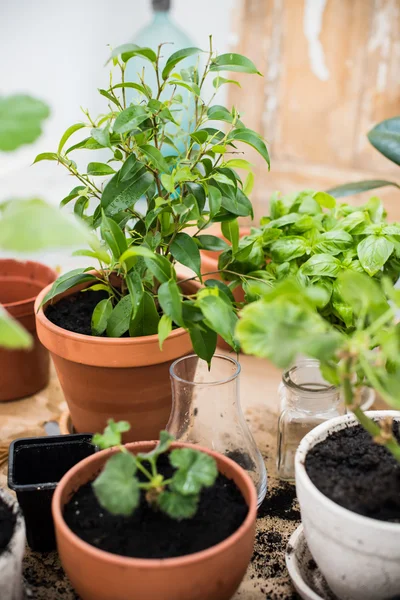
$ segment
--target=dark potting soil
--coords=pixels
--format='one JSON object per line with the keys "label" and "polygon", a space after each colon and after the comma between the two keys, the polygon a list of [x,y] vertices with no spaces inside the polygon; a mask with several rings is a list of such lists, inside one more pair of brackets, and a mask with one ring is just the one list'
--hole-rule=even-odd
{"label": "dark potting soil", "polygon": [[93,311],[96,305],[103,299],[109,297],[106,291],[88,291],[86,292],[79,292],[70,296],[65,297],[53,304],[49,304],[45,310],[46,317],[54,324],[64,329],[77,333],[87,335],[92,335],[91,328],[91,320]]}
{"label": "dark potting soil", "polygon": [[[317,488],[326,496],[338,504],[356,513],[379,520],[400,523],[400,465],[386,448],[374,442],[369,434],[359,426],[347,428],[332,434],[325,440],[317,444],[307,455],[305,465],[308,475]],[[400,442],[400,435],[398,423],[394,423],[393,430],[396,437]]]}
{"label": "dark potting soil", "polygon": [[[179,521],[170,518],[160,511],[155,511],[149,507],[142,492],[140,504],[131,517],[114,516],[103,509],[99,504],[93,492],[91,483],[86,484],[79,489],[65,507],[64,516],[66,523],[80,538],[94,546],[106,551],[120,555],[141,558],[167,558],[187,555],[209,548],[222,541],[235,532],[243,522],[248,512],[248,507],[240,491],[233,482],[220,474],[213,487],[202,490],[197,514],[192,518]],[[158,459],[158,471],[169,478],[174,471],[165,455]]]}
{"label": "dark potting soil", "polygon": [[16,516],[12,509],[0,498],[0,556],[6,548],[13,534],[14,529],[16,521]]}

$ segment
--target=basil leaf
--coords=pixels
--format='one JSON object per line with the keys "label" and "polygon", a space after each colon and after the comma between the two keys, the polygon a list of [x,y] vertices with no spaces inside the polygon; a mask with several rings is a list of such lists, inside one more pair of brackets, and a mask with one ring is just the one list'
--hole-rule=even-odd
{"label": "basil leaf", "polygon": [[360,242],[357,247],[357,252],[362,266],[367,273],[372,276],[382,269],[394,250],[394,244],[382,236],[369,236]]}
{"label": "basil leaf", "polygon": [[306,262],[302,265],[301,270],[304,275],[311,276],[318,276],[335,277],[339,274],[341,267],[341,262],[337,259],[329,254],[315,254]]}

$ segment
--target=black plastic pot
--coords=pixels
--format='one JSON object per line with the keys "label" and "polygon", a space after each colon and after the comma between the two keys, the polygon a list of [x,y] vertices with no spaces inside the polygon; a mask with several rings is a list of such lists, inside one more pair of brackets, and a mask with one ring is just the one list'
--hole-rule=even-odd
{"label": "black plastic pot", "polygon": [[11,443],[9,453],[8,487],[16,492],[18,500],[25,517],[27,541],[31,549],[37,551],[50,551],[56,548],[53,520],[51,513],[51,503],[53,494],[58,482],[69,469],[85,458],[95,453],[96,449],[91,443],[91,434],[66,435],[16,439]]}

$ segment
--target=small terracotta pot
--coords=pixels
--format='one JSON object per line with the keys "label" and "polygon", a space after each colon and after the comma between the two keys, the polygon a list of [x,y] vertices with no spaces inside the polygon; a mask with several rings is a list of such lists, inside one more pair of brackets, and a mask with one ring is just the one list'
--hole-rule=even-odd
{"label": "small terracotta pot", "polygon": [[0,348],[0,401],[13,400],[32,395],[45,387],[49,379],[49,355],[37,338],[35,323],[34,308],[35,299],[40,291],[57,278],[56,271],[40,263],[30,261],[22,262],[11,259],[0,259],[0,304],[31,333],[35,342],[31,350],[12,350]]}
{"label": "small terracotta pot", "polygon": [[[146,438],[150,439],[158,437],[159,431],[165,427],[168,421],[172,405],[172,401],[169,377],[169,366],[175,359],[191,352],[192,348],[189,334],[182,328],[174,329],[164,343],[162,352],[159,347],[158,335],[153,335],[134,338],[113,338],[89,336],[75,333],[56,326],[46,317],[40,305],[50,286],[40,293],[35,304],[37,330],[39,339],[50,352],[69,408],[74,429],[78,433],[91,433],[103,431],[109,418],[128,421],[131,425],[131,430],[124,435],[124,442]],[[58,296],[57,300],[72,294],[91,285],[87,283],[75,287]]]}
{"label": "small terracotta pot", "polygon": [[[108,458],[115,453],[116,449],[106,450],[84,460],[69,471],[62,479],[56,489],[53,499],[52,507],[58,550],[62,564],[76,591],[83,600],[229,600],[240,584],[252,555],[254,539],[257,500],[255,488],[246,472],[229,458],[196,445],[173,443],[172,448],[191,447],[215,457],[220,472],[234,481],[242,493],[249,507],[248,515],[242,525],[229,537],[213,547],[187,556],[164,559],[138,559],[120,556],[100,550],[82,540],[70,530],[63,518],[63,508],[77,489],[84,484],[94,479]],[[151,451],[156,442],[141,442],[134,444],[128,444],[127,448],[134,453]]]}

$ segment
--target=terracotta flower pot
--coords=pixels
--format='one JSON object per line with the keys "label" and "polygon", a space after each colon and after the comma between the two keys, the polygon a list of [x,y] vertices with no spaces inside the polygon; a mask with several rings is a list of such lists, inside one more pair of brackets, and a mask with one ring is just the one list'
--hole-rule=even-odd
{"label": "terracotta flower pot", "polygon": [[[102,451],[73,467],[60,481],[53,498],[52,508],[58,549],[62,564],[76,591],[83,600],[229,600],[237,589],[244,575],[253,551],[257,499],[254,485],[244,470],[228,458],[196,445],[175,443],[172,447],[192,447],[215,457],[220,472],[234,481],[242,493],[249,507],[249,512],[244,522],[233,534],[217,545],[190,555],[166,559],[138,559],[116,555],[98,549],[82,540],[70,530],[63,518],[63,508],[80,486],[94,479],[114,450]],[[128,449],[134,453],[151,451],[156,442],[140,442],[135,444],[128,444]]]}
{"label": "terracotta flower pot", "polygon": [[0,401],[13,400],[32,395],[42,389],[47,385],[49,377],[49,357],[47,351],[38,340],[36,332],[34,310],[35,299],[40,291],[57,278],[56,271],[40,263],[30,261],[22,262],[11,259],[0,259],[0,304],[31,333],[34,339],[34,344],[32,350],[12,350],[0,348]]}
{"label": "terracotta flower pot", "polygon": [[[191,352],[192,348],[189,334],[182,328],[174,329],[164,343],[162,352],[159,347],[158,335],[153,335],[134,338],[113,338],[89,336],[75,333],[54,325],[45,315],[40,305],[51,286],[47,286],[38,297],[35,306],[38,337],[50,352],[69,408],[74,429],[78,433],[99,432],[103,430],[109,418],[128,421],[131,425],[131,430],[124,435],[124,442],[146,438],[150,439],[158,437],[159,431],[165,427],[168,421],[172,405],[169,377],[169,366],[175,359]],[[58,296],[58,299],[73,294],[91,284],[82,284]]]}
{"label": "terracotta flower pot", "polygon": [[25,597],[22,578],[22,562],[25,550],[25,524],[22,512],[16,500],[4,490],[0,488],[0,500],[11,508],[16,517],[13,534],[6,547],[0,554],[0,596],[1,600],[21,600]]}

